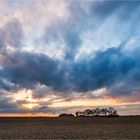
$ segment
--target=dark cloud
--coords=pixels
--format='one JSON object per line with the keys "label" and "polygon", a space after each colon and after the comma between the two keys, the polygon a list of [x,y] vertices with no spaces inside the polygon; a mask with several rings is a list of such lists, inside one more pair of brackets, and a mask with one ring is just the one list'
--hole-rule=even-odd
{"label": "dark cloud", "polygon": [[120,10],[121,11],[120,18],[122,18],[123,21],[125,17],[125,21],[126,19],[126,18],[130,17],[133,12],[133,10],[134,12],[139,5],[140,7],[140,1],[134,1],[130,0],[126,1],[109,1],[103,0],[105,1],[96,1],[92,3],[90,8],[91,12],[92,13],[96,15],[97,15],[98,18],[105,18],[110,15],[117,11],[118,10]]}
{"label": "dark cloud", "polygon": [[41,107],[34,109],[34,113],[51,113],[55,114],[56,113],[57,114],[58,113],[56,109],[54,108],[53,108],[46,106],[41,106]]}
{"label": "dark cloud", "polygon": [[13,101],[12,97],[8,96],[10,94],[8,92],[4,90],[0,90],[0,113],[26,113],[30,112],[26,109],[21,108],[17,102]]}
{"label": "dark cloud", "polygon": [[13,113],[11,112],[15,113],[15,111],[18,112],[16,111],[18,107],[17,106],[14,102],[13,104],[10,99],[4,98],[5,99],[0,99],[0,113]]}
{"label": "dark cloud", "polygon": [[110,48],[102,52],[98,52],[95,57],[85,60],[78,62],[71,61],[70,63],[63,63],[59,61],[54,60],[45,55],[18,52],[8,55],[3,58],[3,74],[6,79],[11,82],[20,87],[32,88],[39,83],[40,84],[48,86],[55,90],[62,91],[73,91],[84,92],[98,89],[99,88],[106,87],[110,88],[113,84],[117,83],[126,82],[139,82],[139,68],[140,64],[138,60],[139,60],[139,53],[137,52],[130,55],[125,54],[121,48],[117,47],[118,48]]}
{"label": "dark cloud", "polygon": [[[72,78],[72,83],[76,84],[74,85],[76,89],[77,90],[82,92],[83,91],[93,90],[104,87],[110,87],[114,84],[112,83],[119,82],[124,81],[124,80],[132,71],[135,67],[136,63],[140,63],[132,57],[128,57],[124,55],[120,48],[111,48],[103,52],[99,52],[96,56],[95,58],[85,61],[87,62],[83,62],[74,65],[74,68],[71,74],[74,78]],[[134,77],[130,78],[133,79],[134,79]]]}
{"label": "dark cloud", "polygon": [[3,77],[1,80],[0,78],[0,89],[6,89],[8,92],[8,90],[12,90],[13,87],[8,83],[9,82],[4,81]]}
{"label": "dark cloud", "polygon": [[[45,85],[52,88],[54,90],[65,92],[69,92],[73,91],[84,92],[95,90],[99,88],[105,87],[110,88],[114,91],[117,91],[117,84],[122,82],[125,84],[122,86],[130,85],[131,82],[135,83],[139,82],[139,68],[140,64],[138,60],[139,60],[139,56],[140,52],[136,50],[129,55],[128,55],[121,49],[126,45],[127,39],[118,46],[114,48],[110,48],[104,51],[100,51],[96,53],[95,57],[90,57],[85,60],[77,61],[77,62],[72,59],[62,62],[51,58],[46,55],[16,51],[12,53],[6,52],[2,53],[2,60],[1,64],[2,68],[0,71],[0,77],[1,75],[0,83],[1,83],[0,87],[8,90],[16,88],[34,88],[38,84]],[[10,43],[12,46],[17,47],[21,45],[23,35],[22,30],[20,23],[16,20],[12,20],[5,25],[4,32],[0,32],[2,34],[7,34],[1,40],[1,46],[6,47],[6,43]],[[63,34],[63,38],[66,37],[67,42],[70,49],[73,50],[72,45],[76,44],[77,47],[79,43],[74,42],[76,41],[78,33],[76,36],[67,28],[63,31],[61,27],[61,30]],[[52,30],[48,32],[54,34],[49,37],[56,35],[56,39],[58,31],[55,35],[55,31],[51,32]],[[122,92],[118,92],[123,94],[124,89],[122,88]],[[127,92],[129,92],[130,88],[127,88]],[[73,54],[70,50],[69,53]],[[136,86],[133,84],[134,88]],[[17,30],[14,29],[17,28]]]}
{"label": "dark cloud", "polygon": [[2,63],[3,69],[3,77],[6,77],[8,80],[9,81],[17,85],[17,87],[24,87],[29,88],[33,87],[38,83],[47,85],[57,89],[66,88],[66,84],[65,75],[64,69],[62,69],[58,62],[52,59],[45,55],[28,53],[21,52],[17,52],[12,54],[7,54],[3,59],[3,65]]}

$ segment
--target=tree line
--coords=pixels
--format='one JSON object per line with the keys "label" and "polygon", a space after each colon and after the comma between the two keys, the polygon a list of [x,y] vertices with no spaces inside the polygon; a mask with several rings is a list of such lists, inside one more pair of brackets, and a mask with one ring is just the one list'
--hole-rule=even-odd
{"label": "tree line", "polygon": [[108,107],[110,108],[99,108],[91,109],[87,109],[83,111],[78,111],[74,113],[76,114],[68,114],[64,113],[59,115],[59,117],[74,117],[74,116],[78,117],[82,116],[80,117],[84,116],[82,117],[87,116],[108,116],[112,117],[110,116],[115,117],[119,116],[116,109],[112,107]]}

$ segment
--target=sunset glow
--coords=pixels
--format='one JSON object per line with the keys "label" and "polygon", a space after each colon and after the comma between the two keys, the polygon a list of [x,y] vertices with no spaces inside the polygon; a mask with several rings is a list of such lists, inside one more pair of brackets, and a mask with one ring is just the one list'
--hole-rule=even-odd
{"label": "sunset glow", "polygon": [[26,108],[31,110],[32,109],[38,106],[40,104],[32,103],[28,103],[26,104],[22,104],[22,107]]}

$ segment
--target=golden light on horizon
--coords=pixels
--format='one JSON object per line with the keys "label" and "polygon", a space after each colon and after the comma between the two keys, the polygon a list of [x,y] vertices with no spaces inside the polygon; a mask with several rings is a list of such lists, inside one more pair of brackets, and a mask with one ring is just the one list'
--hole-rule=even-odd
{"label": "golden light on horizon", "polygon": [[[124,96],[120,98],[118,98],[106,96],[106,89],[102,89],[98,90],[92,92],[92,94],[96,95],[96,97],[91,99],[92,98],[78,98],[77,94],[73,94],[73,100],[64,100],[64,98],[59,96],[60,95],[47,95],[44,97],[40,99],[41,98],[36,98],[33,96],[34,94],[32,90],[30,89],[22,89],[16,92],[17,93],[10,94],[10,97],[12,97],[14,103],[17,103],[18,106],[24,110],[26,110],[25,113],[21,114],[21,116],[26,114],[28,116],[45,116],[51,114],[50,116],[54,116],[58,115],[57,113],[55,114],[48,112],[47,113],[47,108],[49,108],[56,111],[56,113],[58,108],[58,110],[61,108],[69,108],[71,109],[67,109],[72,112],[76,110],[78,107],[79,109],[81,108],[101,106],[113,106],[127,105],[132,104],[132,99],[138,95],[135,94],[131,96],[131,101],[128,97]],[[46,110],[45,111],[40,109],[40,111],[39,108],[46,106]],[[134,100],[133,104],[139,104],[139,101],[137,102]],[[102,95],[105,97],[100,98],[100,95]],[[39,112],[37,111],[39,110]]]}

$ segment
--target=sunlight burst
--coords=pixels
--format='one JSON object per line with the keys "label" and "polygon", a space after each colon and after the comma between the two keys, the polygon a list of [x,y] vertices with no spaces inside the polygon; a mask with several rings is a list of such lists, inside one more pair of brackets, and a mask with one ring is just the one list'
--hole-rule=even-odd
{"label": "sunlight burst", "polygon": [[22,107],[26,108],[31,110],[39,105],[40,104],[34,103],[29,103],[25,104],[22,104]]}

